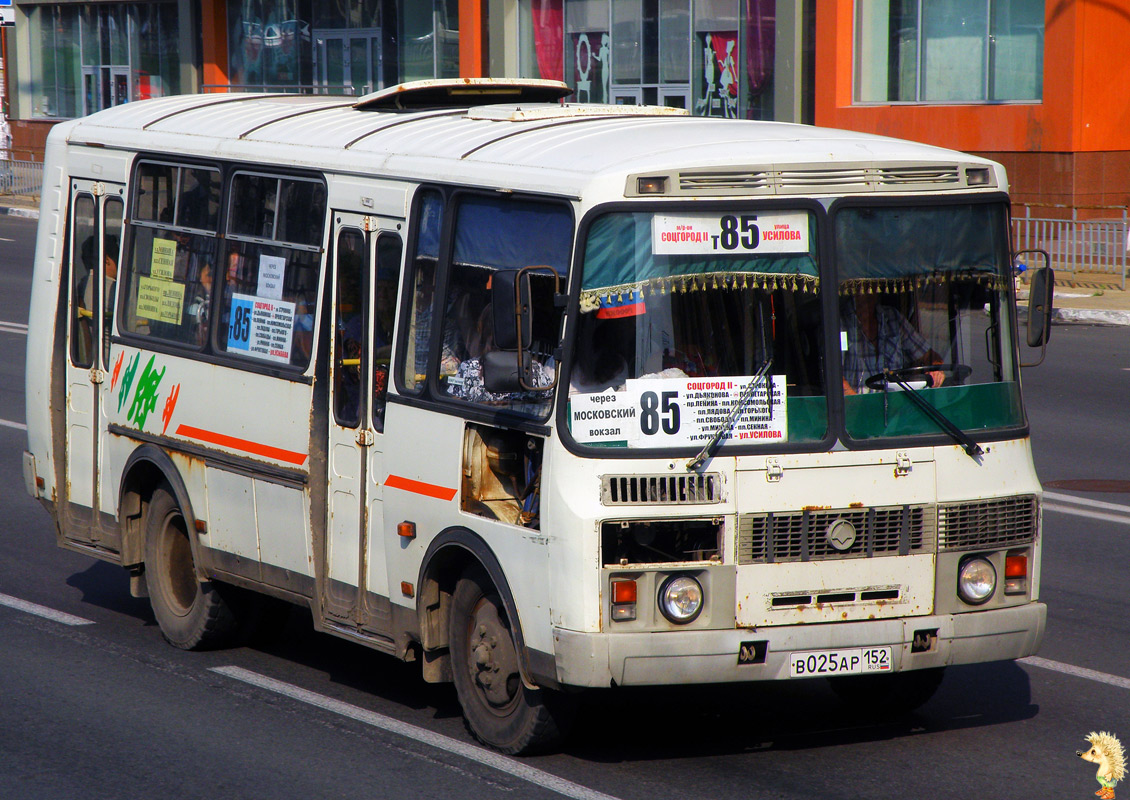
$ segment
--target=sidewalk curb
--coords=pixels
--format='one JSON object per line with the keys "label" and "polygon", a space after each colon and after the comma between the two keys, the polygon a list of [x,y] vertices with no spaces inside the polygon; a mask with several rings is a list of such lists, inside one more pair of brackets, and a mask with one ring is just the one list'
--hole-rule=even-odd
{"label": "sidewalk curb", "polygon": [[38,220],[40,216],[39,208],[13,207],[6,207],[0,206],[0,212],[12,216]]}
{"label": "sidewalk curb", "polygon": [[[1112,326],[1130,326],[1130,310],[1099,309],[1059,308],[1054,308],[1052,312],[1052,324],[1082,324]],[[1017,308],[1019,322],[1023,324],[1027,319],[1027,308],[1023,305]]]}
{"label": "sidewalk curb", "polygon": [[1053,322],[1062,323],[1075,323],[1120,326],[1130,325],[1130,310],[1110,310],[1063,308],[1054,308],[1052,315]]}

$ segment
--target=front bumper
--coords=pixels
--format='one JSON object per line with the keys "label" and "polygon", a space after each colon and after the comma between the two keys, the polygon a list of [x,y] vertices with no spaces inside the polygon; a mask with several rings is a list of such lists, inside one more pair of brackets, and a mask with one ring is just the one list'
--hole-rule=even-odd
{"label": "front bumper", "polygon": [[[852,648],[890,645],[894,671],[1023,658],[1036,652],[1044,636],[1047,608],[1043,603],[1034,602],[1020,606],[976,612],[923,616],[899,619],[747,629],[625,633],[584,633],[559,628],[554,630],[557,677],[561,685],[581,687],[605,687],[611,685],[660,685],[778,680],[789,678],[789,653],[801,651]],[[765,642],[767,647],[764,663],[739,665],[738,656],[742,643]],[[916,631],[937,631],[937,640],[927,652],[911,652]]]}

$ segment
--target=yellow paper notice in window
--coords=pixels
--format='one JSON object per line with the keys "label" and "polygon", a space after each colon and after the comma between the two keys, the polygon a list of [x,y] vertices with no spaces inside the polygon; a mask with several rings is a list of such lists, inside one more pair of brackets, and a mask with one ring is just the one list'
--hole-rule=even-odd
{"label": "yellow paper notice in window", "polygon": [[185,285],[174,281],[160,280],[144,277],[139,277],[135,312],[138,317],[177,325],[181,325],[184,303]]}
{"label": "yellow paper notice in window", "polygon": [[173,281],[177,246],[177,241],[165,239],[155,238],[152,244],[152,254],[150,276],[168,281]]}

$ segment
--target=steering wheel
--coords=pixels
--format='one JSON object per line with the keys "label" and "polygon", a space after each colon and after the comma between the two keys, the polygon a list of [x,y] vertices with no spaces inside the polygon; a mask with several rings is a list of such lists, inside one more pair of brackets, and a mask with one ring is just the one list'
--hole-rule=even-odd
{"label": "steering wheel", "polygon": [[929,387],[933,386],[931,372],[941,372],[952,377],[952,382],[959,384],[967,378],[972,372],[971,367],[963,364],[938,364],[934,365],[922,365],[884,371],[867,377],[864,382],[871,391],[885,389],[887,384],[894,380],[906,381],[918,377],[925,377]]}

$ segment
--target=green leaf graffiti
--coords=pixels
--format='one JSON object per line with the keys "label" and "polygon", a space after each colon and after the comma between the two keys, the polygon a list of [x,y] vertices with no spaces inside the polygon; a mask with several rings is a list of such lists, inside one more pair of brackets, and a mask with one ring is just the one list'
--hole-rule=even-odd
{"label": "green leaf graffiti", "polygon": [[[127,417],[130,421],[135,421],[139,428],[144,428],[148,414],[155,410],[158,398],[157,391],[167,369],[163,366],[159,372],[153,369],[155,356],[151,356],[139,379],[137,389]],[[135,365],[131,361],[131,369]],[[132,375],[127,376],[132,380]]]}
{"label": "green leaf graffiti", "polygon": [[[136,353],[131,359],[126,368],[122,376],[118,398],[118,411],[120,412],[132,385],[140,359],[140,353]],[[152,364],[152,357],[150,362]]]}

